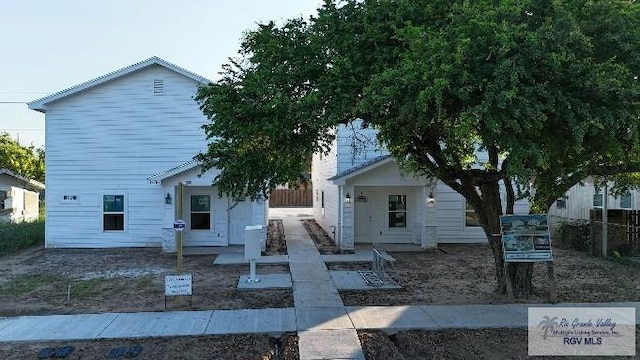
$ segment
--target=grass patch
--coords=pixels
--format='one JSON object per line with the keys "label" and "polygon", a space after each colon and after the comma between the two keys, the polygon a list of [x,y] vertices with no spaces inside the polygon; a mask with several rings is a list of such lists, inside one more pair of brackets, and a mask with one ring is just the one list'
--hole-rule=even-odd
{"label": "grass patch", "polygon": [[103,278],[93,278],[88,280],[76,280],[71,283],[71,291],[72,297],[76,297],[83,298],[88,297],[96,294],[108,281],[114,281],[109,279]]}
{"label": "grass patch", "polygon": [[29,222],[14,224],[6,224],[0,223],[0,256],[11,254],[30,247],[44,245],[45,224],[44,220],[39,220],[34,222]]}
{"label": "grass patch", "polygon": [[55,276],[46,274],[30,274],[19,276],[0,287],[0,290],[4,293],[15,295],[22,295],[33,291],[40,287],[45,286],[52,285],[63,282],[66,279]]}

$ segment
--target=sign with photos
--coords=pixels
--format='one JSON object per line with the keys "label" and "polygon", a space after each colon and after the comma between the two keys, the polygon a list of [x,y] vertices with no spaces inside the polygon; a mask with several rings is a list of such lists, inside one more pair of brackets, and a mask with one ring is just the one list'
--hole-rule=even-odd
{"label": "sign with photos", "polygon": [[533,214],[529,215],[506,215],[500,217],[504,262],[522,262],[553,261],[551,245],[551,239],[548,224],[547,216],[544,214]]}

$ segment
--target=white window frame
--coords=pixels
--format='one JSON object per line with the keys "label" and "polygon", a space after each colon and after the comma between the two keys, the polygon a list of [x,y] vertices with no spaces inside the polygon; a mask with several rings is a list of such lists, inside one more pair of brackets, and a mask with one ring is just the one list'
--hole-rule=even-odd
{"label": "white window frame", "polygon": [[[561,197],[563,198],[558,198],[556,201],[556,209],[566,209],[567,207],[567,198]],[[563,205],[564,206],[560,206],[561,202]]]}
{"label": "white window frame", "polygon": [[[395,229],[404,230],[408,229],[408,206],[407,202],[409,197],[405,194],[393,193],[395,194],[387,194],[387,229],[393,230]],[[404,201],[404,210],[389,210],[390,201],[390,196],[400,196]],[[404,213],[405,222],[403,227],[399,227],[401,226],[395,227],[391,227],[389,223],[392,213],[396,214],[399,213]]]}
{"label": "white window frame", "polygon": [[[592,199],[592,207],[595,208],[602,208],[603,204],[603,195],[601,192],[597,192],[593,194]],[[596,205],[596,196],[598,196],[600,200],[599,201],[600,205]]]}
{"label": "white window frame", "polygon": [[[620,196],[620,208],[623,209],[632,209],[633,207],[633,195],[631,192],[627,192],[621,195]],[[629,199],[629,206],[623,206],[623,197],[628,197]]]}
{"label": "white window frame", "polygon": [[[212,201],[213,201],[211,194],[189,194],[189,231],[213,231],[213,215],[212,211],[213,207]],[[192,211],[192,200],[193,196],[207,196],[209,199],[209,211]],[[209,214],[209,229],[193,229],[193,221],[192,214]]]}
{"label": "white window frame", "polygon": [[[100,210],[101,228],[102,232],[107,233],[120,233],[128,231],[128,226],[127,226],[129,214],[128,213],[128,194],[124,192],[120,191],[102,191],[100,198]],[[104,212],[104,196],[123,196],[123,211],[114,212]],[[104,216],[110,214],[123,214],[123,230],[105,230]]]}

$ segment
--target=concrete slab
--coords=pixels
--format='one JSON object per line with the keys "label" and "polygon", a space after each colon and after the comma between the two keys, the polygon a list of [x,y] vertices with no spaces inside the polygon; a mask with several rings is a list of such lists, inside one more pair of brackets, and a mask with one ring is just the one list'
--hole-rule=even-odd
{"label": "concrete slab", "polygon": [[4,317],[0,318],[0,331],[1,331],[5,328],[11,326],[11,325],[15,320],[17,318],[7,318]]}
{"label": "concrete slab", "polygon": [[[327,263],[343,263],[366,262],[371,263],[373,259],[373,253],[372,249],[356,249],[354,254],[341,254],[321,255],[322,259]],[[395,259],[384,250],[380,250],[382,255],[384,259],[391,262],[395,262]]]}
{"label": "concrete slab", "polygon": [[313,216],[313,207],[307,207],[303,208],[268,208],[268,219],[279,219],[293,217],[305,218]]}
{"label": "concrete slab", "polygon": [[248,275],[244,275],[240,276],[237,286],[238,290],[247,290],[270,289],[287,289],[292,288],[292,282],[290,274],[258,274],[255,276],[261,281],[255,282],[250,282],[246,281],[251,277]]}
{"label": "concrete slab", "polygon": [[392,284],[384,284],[380,286],[374,286],[367,283],[363,278],[361,274],[357,271],[336,271],[330,270],[329,273],[337,289],[342,290],[394,290],[401,289],[401,286]]}
{"label": "concrete slab", "polygon": [[43,316],[29,316],[13,318],[9,325],[11,326],[4,327],[0,333],[0,341],[4,342],[15,341],[31,341],[76,340],[94,339],[110,324],[120,316],[116,313],[108,313],[104,314],[57,315]]}
{"label": "concrete slab", "polygon": [[[225,253],[217,256],[213,261],[213,265],[230,265],[249,264],[249,261],[245,260],[244,253]],[[256,264],[269,265],[283,265],[289,262],[289,255],[271,255],[269,256],[262,256],[256,260]]]}
{"label": "concrete slab", "polygon": [[391,334],[393,334],[401,330],[422,329],[437,329],[441,327],[418,306],[368,306],[366,307],[345,307],[356,329],[382,329]]}
{"label": "concrete slab", "polygon": [[296,321],[294,308],[271,308],[267,309],[220,310],[213,311],[213,315],[205,331],[205,334],[231,334],[254,333],[265,333],[279,335],[288,332],[296,331]]}
{"label": "concrete slab", "polygon": [[156,312],[122,313],[100,334],[100,338],[126,338],[145,337],[166,336],[199,335],[203,334],[212,316],[213,311],[176,311],[172,312]]}
{"label": "concrete slab", "polygon": [[365,360],[361,347],[360,342],[355,329],[341,329],[339,330],[311,330],[298,332],[299,339],[298,343],[300,360],[323,359],[350,359]]}
{"label": "concrete slab", "polygon": [[475,305],[421,306],[422,310],[434,320],[440,327],[445,328],[520,328],[528,326],[528,307],[517,304],[503,304],[501,305]]}
{"label": "concrete slab", "polygon": [[322,330],[345,329],[353,329],[353,325],[344,308],[345,307],[300,307],[296,309],[296,319],[298,331],[305,330]]}

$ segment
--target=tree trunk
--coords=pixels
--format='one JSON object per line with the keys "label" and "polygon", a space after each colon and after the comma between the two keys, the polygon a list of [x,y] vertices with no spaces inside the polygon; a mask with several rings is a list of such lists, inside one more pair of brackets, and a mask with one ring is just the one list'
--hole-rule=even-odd
{"label": "tree trunk", "polygon": [[506,264],[513,291],[514,297],[519,298],[527,298],[531,295],[533,288],[532,282],[533,268],[533,262],[520,262],[518,263],[510,263]]}
{"label": "tree trunk", "polygon": [[502,213],[502,207],[499,190],[497,183],[493,184],[485,184],[481,188],[483,203],[477,208],[481,208],[484,214],[480,213],[480,220],[491,247],[494,258],[494,262],[497,282],[497,292],[505,295],[507,291],[505,271],[505,266],[510,278],[513,291],[513,295],[517,298],[524,298],[529,297],[532,293],[533,287],[532,283],[533,263],[505,263],[504,258],[499,218]]}

